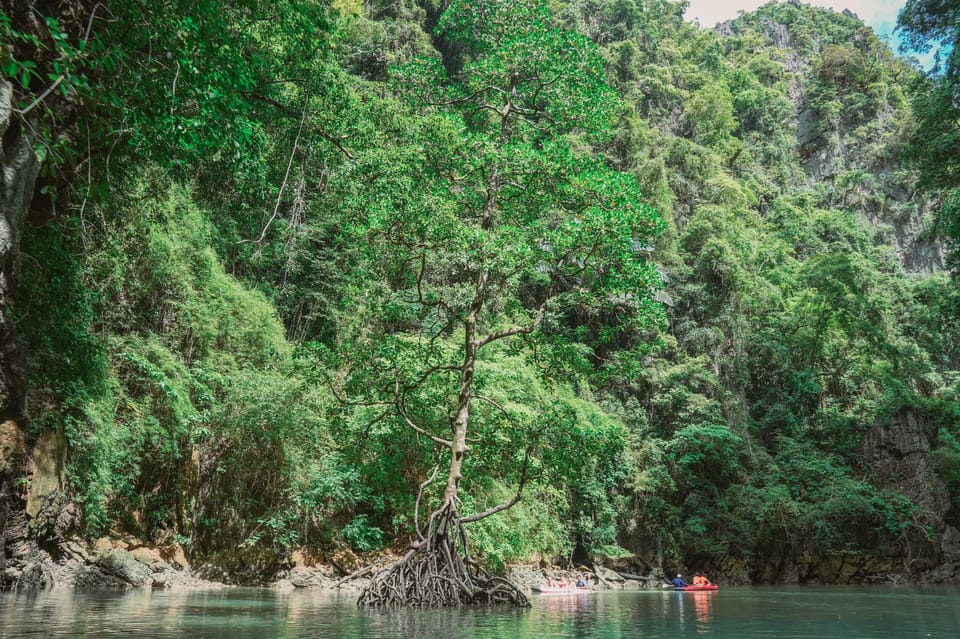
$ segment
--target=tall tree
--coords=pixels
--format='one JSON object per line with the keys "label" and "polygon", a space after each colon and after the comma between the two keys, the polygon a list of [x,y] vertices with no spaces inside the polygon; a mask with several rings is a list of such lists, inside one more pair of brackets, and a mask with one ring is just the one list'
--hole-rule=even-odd
{"label": "tall tree", "polygon": [[[462,516],[459,497],[477,401],[496,404],[477,391],[477,373],[484,363],[484,352],[521,339],[548,336],[562,342],[626,343],[638,337],[659,311],[650,294],[659,277],[645,256],[662,223],[642,201],[634,177],[609,170],[589,152],[590,145],[608,138],[618,100],[605,80],[602,59],[587,38],[553,27],[544,3],[515,3],[503,0],[461,0],[450,3],[436,30],[448,45],[463,47],[445,60],[422,59],[394,72],[398,88],[413,111],[421,113],[407,132],[402,157],[374,157],[369,165],[376,201],[359,203],[354,227],[389,288],[381,299],[379,326],[359,340],[349,383],[370,402],[392,406],[403,424],[447,453],[446,484],[435,508],[405,558],[378,575],[361,597],[361,604],[410,604],[447,605],[488,600],[525,603],[523,595],[507,582],[488,576],[470,556],[464,524],[504,510],[519,500],[524,478],[514,499],[484,511]],[[581,352],[590,345],[568,349]]]}

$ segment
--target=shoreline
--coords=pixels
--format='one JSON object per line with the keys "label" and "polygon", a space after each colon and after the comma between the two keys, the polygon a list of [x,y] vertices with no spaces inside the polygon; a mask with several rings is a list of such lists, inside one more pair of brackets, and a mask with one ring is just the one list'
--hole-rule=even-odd
{"label": "shoreline", "polygon": [[[270,577],[260,578],[266,571],[253,566],[227,562],[222,554],[192,566],[180,544],[152,545],[132,537],[120,539],[102,538],[93,541],[71,538],[61,542],[53,552],[34,546],[18,556],[10,557],[0,569],[8,591],[23,591],[68,588],[91,589],[158,589],[181,590],[216,589],[247,586],[286,591],[304,589],[359,594],[368,583],[374,571],[399,559],[399,555],[388,554],[365,561],[353,555],[351,566],[362,566],[348,575],[337,561],[317,561],[299,550],[291,553],[287,564]],[[580,565],[573,569],[535,564],[509,565],[503,575],[528,595],[534,587],[565,583],[572,584],[582,575],[591,590],[650,590],[672,587],[663,572],[655,570],[645,575],[618,570],[595,563],[590,566]],[[949,562],[915,576],[897,573],[858,576],[857,580],[827,582],[783,580],[770,585],[960,585],[960,562]],[[744,579],[730,579],[719,571],[708,571],[715,583],[731,585],[756,585]]]}

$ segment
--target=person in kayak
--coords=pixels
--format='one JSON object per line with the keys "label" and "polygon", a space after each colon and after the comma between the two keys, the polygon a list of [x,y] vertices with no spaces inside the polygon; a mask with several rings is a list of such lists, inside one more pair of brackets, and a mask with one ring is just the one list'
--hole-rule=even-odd
{"label": "person in kayak", "polygon": [[684,581],[681,574],[677,574],[675,578],[672,581],[675,588],[681,588],[685,587],[689,585],[688,583]]}
{"label": "person in kayak", "polygon": [[576,587],[581,588],[585,588],[588,586],[587,585],[582,575],[578,575],[576,583]]}

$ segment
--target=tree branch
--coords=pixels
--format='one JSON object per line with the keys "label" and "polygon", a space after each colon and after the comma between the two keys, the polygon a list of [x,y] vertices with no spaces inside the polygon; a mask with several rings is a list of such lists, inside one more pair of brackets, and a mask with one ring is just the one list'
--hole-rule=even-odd
{"label": "tree branch", "polygon": [[397,410],[403,419],[407,426],[416,432],[428,438],[432,441],[448,448],[453,448],[453,443],[435,435],[424,429],[413,422],[406,410],[402,396],[397,388],[395,404]]}
{"label": "tree branch", "polygon": [[506,418],[512,423],[516,424],[515,420],[511,417],[505,407],[500,404],[494,400],[486,396],[478,394],[473,394],[472,399],[484,401],[491,405],[503,413]]}
{"label": "tree branch", "polygon": [[460,523],[469,523],[478,521],[509,508],[519,502],[522,496],[522,492],[525,485],[529,463],[529,450],[526,450],[521,475],[520,481],[516,495],[509,501],[476,514],[460,518]]}
{"label": "tree branch", "polygon": [[[344,154],[349,159],[354,159],[353,153],[342,144],[342,138],[338,138],[317,127],[309,126],[309,131],[325,140],[334,146]],[[287,106],[271,98],[255,93],[249,92],[248,95],[255,100],[272,106],[289,117],[296,118],[299,116]]]}
{"label": "tree branch", "polygon": [[432,106],[451,106],[466,103],[479,95],[488,91],[491,91],[503,93],[505,91],[501,88],[493,85],[488,85],[478,89],[468,96],[460,98],[457,98],[442,102],[428,102],[426,103]]}
{"label": "tree branch", "polygon": [[533,321],[529,324],[524,326],[516,326],[489,334],[478,341],[477,346],[478,349],[491,343],[498,340],[517,335],[528,335],[534,332],[541,324],[545,315],[546,305],[546,301],[537,309],[537,314]]}
{"label": "tree branch", "polygon": [[425,541],[425,537],[420,528],[418,519],[420,503],[424,489],[431,483],[434,481],[439,470],[439,463],[434,467],[430,476],[423,482],[419,486],[414,509],[414,528],[420,542]]}
{"label": "tree branch", "polygon": [[22,116],[25,116],[44,100],[50,93],[56,89],[65,78],[65,75],[59,75],[51,85],[39,95],[35,99],[35,100],[23,109],[11,108],[12,111]]}
{"label": "tree branch", "polygon": [[435,301],[429,303],[425,298],[423,292],[423,281],[426,270],[426,249],[420,254],[420,266],[417,278],[417,285],[418,303],[426,307],[440,307],[444,309],[459,321],[459,315],[455,309],[439,298]]}
{"label": "tree branch", "polygon": [[[288,162],[283,180],[280,187],[272,216],[268,220],[256,242],[258,246],[252,257],[257,260],[262,253],[263,243],[268,230],[272,223],[277,217],[282,199],[282,196],[288,180],[294,158],[298,149],[301,136],[307,116],[310,95],[308,91],[305,96],[303,108],[297,133]],[[179,62],[178,64],[178,74],[179,72]]]}

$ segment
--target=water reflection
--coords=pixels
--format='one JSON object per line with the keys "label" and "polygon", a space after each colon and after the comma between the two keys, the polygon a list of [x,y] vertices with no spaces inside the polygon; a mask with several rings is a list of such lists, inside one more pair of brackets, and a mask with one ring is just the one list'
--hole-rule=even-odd
{"label": "water reflection", "polygon": [[707,634],[708,628],[711,617],[711,608],[713,600],[718,591],[700,591],[698,592],[685,593],[693,596],[697,623],[697,630],[698,634]]}
{"label": "water reflection", "polygon": [[832,636],[869,637],[892,639],[906,636],[960,637],[960,588],[729,588],[716,592],[675,592],[671,591],[609,592],[533,597],[531,609],[489,608],[454,610],[358,610],[353,596],[336,596],[319,592],[258,590],[91,592],[60,590],[36,593],[0,593],[0,639],[68,638],[127,639],[314,639],[325,637],[396,639],[488,639],[504,637],[523,639],[705,636],[720,638],[752,639],[775,636],[793,639]]}
{"label": "water reflection", "polygon": [[659,614],[664,617],[670,616],[676,620],[680,629],[691,627],[696,634],[709,634],[713,629],[711,625],[715,613],[718,591],[702,591],[690,592],[669,590],[663,593]]}
{"label": "water reflection", "polygon": [[544,629],[554,629],[549,636],[592,637],[596,630],[596,610],[597,598],[595,593],[588,592],[545,595],[540,596],[532,602],[533,608],[529,625]]}

